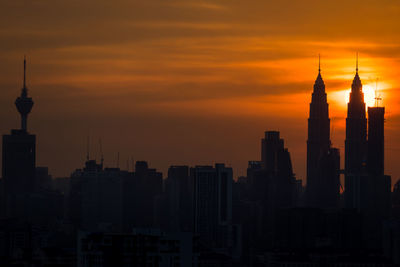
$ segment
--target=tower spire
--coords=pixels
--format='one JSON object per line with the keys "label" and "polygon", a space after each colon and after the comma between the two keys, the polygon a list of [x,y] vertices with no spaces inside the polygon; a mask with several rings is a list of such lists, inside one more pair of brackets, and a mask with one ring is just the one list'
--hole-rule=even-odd
{"label": "tower spire", "polygon": [[326,92],[325,91],[325,85],[321,75],[321,65],[320,54],[318,54],[318,74],[314,84],[314,92],[317,92],[317,94]]}
{"label": "tower spire", "polygon": [[358,74],[358,51],[356,54],[356,71]]}
{"label": "tower spire", "polygon": [[320,62],[321,64],[320,59],[320,53],[319,55],[319,66],[318,70],[320,74],[321,70],[321,67]]}

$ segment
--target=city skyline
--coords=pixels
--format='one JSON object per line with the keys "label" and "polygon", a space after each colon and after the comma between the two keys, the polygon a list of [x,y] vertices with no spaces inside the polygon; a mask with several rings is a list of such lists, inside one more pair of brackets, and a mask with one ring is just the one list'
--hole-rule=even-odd
{"label": "city skyline", "polygon": [[371,266],[400,267],[400,119],[400,2],[392,0],[329,0],[251,0],[247,1],[223,0],[86,0],[36,1],[22,0],[0,2],[0,130],[2,134],[0,166],[0,263],[5,266],[113,266],[206,267]]}
{"label": "city skyline", "polygon": [[[103,150],[103,145],[102,136],[96,136],[96,134],[91,134],[92,131],[89,130],[85,141],[85,154],[79,155],[83,160],[88,158],[98,160],[104,160],[105,154]],[[121,151],[114,151],[114,155],[110,155],[106,156],[110,161],[106,161],[104,166],[113,167],[129,170],[133,170],[134,162],[136,160],[148,160],[150,159],[135,158],[134,153],[130,155],[125,155],[125,158],[120,156]],[[201,160],[201,163],[183,161],[171,162],[163,168],[161,167],[162,172],[166,174],[166,168],[171,165],[188,165],[192,166],[203,165],[212,165],[215,163],[225,163],[234,168],[234,179],[235,178],[245,175],[244,171],[239,168],[237,170],[229,161],[229,159],[223,159],[219,160]],[[363,89],[366,112],[369,107],[373,107],[382,106],[382,93],[377,87],[373,90],[374,94],[372,99],[368,99],[368,96],[370,88],[368,88],[369,84],[367,84],[367,90]],[[26,56],[24,56],[24,65],[23,82],[22,91],[26,90]],[[316,83],[317,85],[321,75],[321,56],[318,54],[318,75]],[[303,181],[305,185],[308,177],[304,174],[296,177]],[[343,158],[344,160],[344,146],[341,152],[342,157],[341,162],[341,169],[344,169]],[[358,63],[359,60],[357,52],[356,65],[356,75],[358,78]],[[331,126],[329,137],[332,138],[334,129]],[[71,173],[66,173],[61,175],[56,175],[60,177],[69,175]],[[392,185],[398,180],[394,176]],[[329,103],[329,92],[327,91],[328,105]],[[351,90],[345,90],[345,92],[349,94]],[[267,130],[280,130],[279,128],[277,129],[264,129]],[[348,103],[348,97],[344,103]],[[341,178],[341,182],[343,185],[343,178]],[[322,81],[324,88],[325,91],[324,81]],[[294,162],[294,166],[299,165]],[[41,164],[42,166],[46,166],[46,164]],[[337,146],[342,147],[339,143]],[[362,88],[366,88],[364,84]],[[335,145],[333,141],[331,145]],[[49,166],[51,170],[53,166]],[[332,119],[335,119],[334,115]],[[86,136],[82,136],[83,139]],[[242,161],[246,163],[246,160]]]}
{"label": "city skyline", "polygon": [[[0,106],[1,132],[5,133],[17,125],[14,107],[10,104],[21,87],[21,57],[25,54],[29,55],[28,85],[38,104],[31,118],[31,127],[39,137],[38,165],[49,165],[52,174],[65,177],[86,158],[86,137],[91,134],[94,148],[101,137],[103,143],[106,165],[115,166],[119,150],[122,168],[126,165],[124,161],[132,156],[136,159],[146,159],[165,172],[170,164],[212,163],[206,160],[212,153],[214,162],[226,161],[235,169],[235,176],[245,174],[247,159],[258,157],[258,140],[266,129],[280,130],[292,154],[295,173],[304,180],[306,173],[307,110],[318,65],[317,56],[321,53],[321,64],[331,111],[332,144],[339,148],[343,160],[345,132],[346,101],[355,70],[355,52],[360,54],[360,76],[372,102],[376,78],[383,100],[382,105],[386,106],[386,167],[395,182],[400,176],[400,171],[396,163],[400,147],[396,134],[400,129],[399,95],[399,22],[397,18],[399,4],[395,2],[357,1],[347,2],[291,1],[290,5],[275,2],[253,1],[249,4],[222,1],[217,3],[205,1],[151,1],[146,3],[120,0],[112,5],[105,1],[76,5],[72,2],[3,3],[1,43],[2,53],[0,89],[4,92]],[[62,144],[57,142],[58,138],[66,140]],[[225,132],[235,133],[227,138]],[[361,16],[354,16],[355,9]],[[62,11],[64,16],[55,16]]]}

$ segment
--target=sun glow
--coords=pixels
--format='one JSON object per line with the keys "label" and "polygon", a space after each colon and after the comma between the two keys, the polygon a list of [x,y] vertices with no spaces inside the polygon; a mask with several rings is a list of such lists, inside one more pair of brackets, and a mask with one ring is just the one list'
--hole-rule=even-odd
{"label": "sun glow", "polygon": [[[364,101],[366,105],[366,107],[371,107],[375,105],[376,95],[374,86],[369,84],[365,84],[367,85],[363,85],[363,89],[362,90],[364,94]],[[345,101],[346,105],[349,101],[349,100],[351,89],[348,89],[343,91],[344,93]]]}
{"label": "sun glow", "polygon": [[375,91],[375,86],[372,86],[368,84],[363,86],[364,100],[366,104],[367,107],[371,107],[375,105],[376,97],[377,97]]}

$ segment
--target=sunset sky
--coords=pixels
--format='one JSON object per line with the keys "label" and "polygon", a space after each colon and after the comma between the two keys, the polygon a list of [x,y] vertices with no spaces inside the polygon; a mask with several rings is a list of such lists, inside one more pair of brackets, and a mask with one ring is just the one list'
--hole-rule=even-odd
{"label": "sunset sky", "polygon": [[332,141],[344,157],[346,98],[355,73],[356,53],[359,52],[359,72],[365,91],[367,104],[373,105],[376,80],[386,111],[385,170],[396,182],[400,177],[400,2],[387,0],[371,1],[247,0],[201,1],[135,0],[34,0],[0,0],[0,133],[4,134],[19,126],[19,116],[14,105],[15,98],[19,95],[22,83],[24,53],[28,58],[28,89],[35,103],[28,122],[29,131],[37,135],[37,166],[48,166],[53,176],[69,176],[74,169],[84,165],[87,135],[91,137],[91,157],[99,159],[99,139],[102,139],[106,166],[113,167],[117,165],[117,154],[120,153],[120,167],[126,169],[127,159],[144,160],[165,173],[169,165],[187,164],[194,165],[224,162],[234,168],[234,176],[245,175],[248,161],[260,159],[260,140],[266,130],[279,130],[291,154],[295,174],[305,182],[307,121],[313,85],[318,73],[318,54],[321,54],[322,76],[325,82],[330,106]]}

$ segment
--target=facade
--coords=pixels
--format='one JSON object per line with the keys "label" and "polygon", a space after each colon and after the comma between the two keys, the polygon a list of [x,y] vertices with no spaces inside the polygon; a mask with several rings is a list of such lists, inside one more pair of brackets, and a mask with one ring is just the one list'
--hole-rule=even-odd
{"label": "facade", "polygon": [[193,225],[192,221],[193,217],[193,182],[189,174],[189,166],[171,166],[168,170],[168,177],[165,182],[165,191],[167,196],[168,206],[168,213],[169,229],[175,231],[190,231],[193,229]]}
{"label": "facade", "polygon": [[233,248],[232,239],[232,185],[233,181],[232,174],[232,169],[224,166],[224,164],[216,164],[214,169],[212,166],[196,166],[190,170],[194,185],[194,233],[199,236],[199,241],[207,247],[228,253]]}
{"label": "facade", "polygon": [[389,217],[391,212],[391,177],[384,174],[384,117],[385,107],[368,107],[368,158],[367,165],[369,180],[369,187],[368,198],[369,212],[378,217],[380,220]]}
{"label": "facade", "polygon": [[325,85],[321,75],[320,69],[316,80],[314,84],[314,88],[310,105],[310,110],[308,122],[307,156],[307,206],[317,206],[319,203],[319,193],[321,192],[320,188],[323,181],[319,174],[320,163],[321,157],[326,154],[329,149],[331,144],[330,137],[330,130],[329,107],[327,100],[327,95],[325,91]]}
{"label": "facade", "polygon": [[70,186],[69,217],[77,228],[87,230],[100,229],[105,227],[117,231],[128,230],[134,227],[153,227],[155,218],[155,198],[162,193],[162,174],[154,169],[149,169],[146,162],[136,161],[136,173],[121,170],[118,168],[103,168],[103,163],[98,164],[95,160],[88,160],[83,169],[78,169],[71,175]]}
{"label": "facade", "polygon": [[368,154],[367,163],[368,173],[374,175],[384,175],[384,121],[385,107],[368,107]]}
{"label": "facade", "polygon": [[363,181],[367,176],[366,172],[367,150],[367,126],[366,111],[364,99],[364,95],[362,91],[362,84],[358,72],[358,67],[356,68],[356,74],[352,83],[347,115],[346,122],[345,158],[345,206],[348,208],[357,208],[357,201],[361,198],[357,195],[363,195],[363,190],[362,186],[357,188],[358,185],[363,183]]}
{"label": "facade", "polygon": [[335,208],[339,208],[340,204],[339,202],[340,196],[340,153],[339,149],[335,148],[330,148],[322,154],[319,161],[318,169],[318,176],[320,179],[317,183],[316,191],[314,193],[314,202],[309,204],[308,206],[329,209]]}
{"label": "facade", "polygon": [[294,205],[294,190],[295,178],[293,172],[290,154],[287,148],[284,147],[284,140],[280,138],[280,133],[277,131],[265,131],[265,137],[261,141],[261,153],[262,169],[265,173],[266,177],[270,180],[269,185],[268,194],[270,198],[269,203],[273,208],[290,207]]}
{"label": "facade", "polygon": [[357,68],[356,75],[353,81],[348,106],[348,116],[346,120],[345,163],[345,204],[346,208],[352,208],[357,210],[364,217],[363,236],[365,247],[372,249],[377,249],[381,246],[382,240],[382,222],[390,216],[391,208],[391,180],[390,176],[384,175],[384,115],[385,111],[384,107],[368,107],[368,141],[367,138],[367,122],[365,109],[364,96],[361,81],[359,77]]}
{"label": "facade", "polygon": [[339,203],[340,185],[340,154],[338,149],[331,148],[330,131],[329,105],[327,101],[327,95],[325,91],[325,85],[321,75],[321,71],[319,67],[319,72],[315,82],[310,105],[310,110],[308,122],[307,157],[307,179],[306,204],[308,207],[329,208],[337,208]]}

